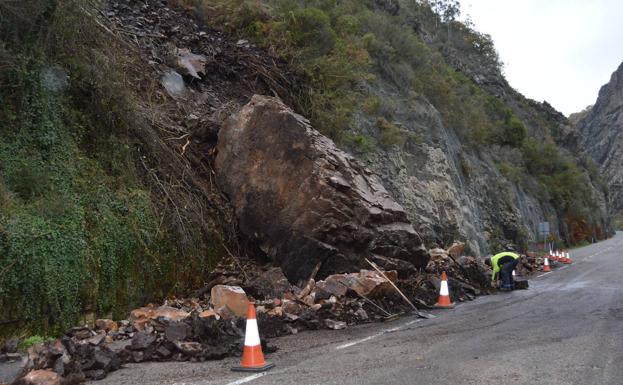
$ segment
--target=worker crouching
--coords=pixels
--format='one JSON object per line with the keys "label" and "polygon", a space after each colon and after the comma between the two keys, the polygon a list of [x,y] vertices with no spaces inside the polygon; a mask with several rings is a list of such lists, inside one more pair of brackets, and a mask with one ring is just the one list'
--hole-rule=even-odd
{"label": "worker crouching", "polygon": [[492,268],[492,284],[495,285],[498,274],[502,282],[500,289],[502,291],[510,291],[514,289],[514,283],[512,275],[513,270],[515,269],[519,261],[520,256],[513,252],[508,251],[506,252],[499,253],[491,257],[485,259],[484,263]]}

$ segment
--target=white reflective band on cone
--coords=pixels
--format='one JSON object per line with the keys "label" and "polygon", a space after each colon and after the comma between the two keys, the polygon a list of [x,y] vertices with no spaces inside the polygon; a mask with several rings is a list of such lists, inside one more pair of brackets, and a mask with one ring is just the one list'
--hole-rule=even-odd
{"label": "white reflective band on cone", "polygon": [[549,265],[548,260],[548,258],[545,258],[544,261],[544,265]]}
{"label": "white reflective band on cone", "polygon": [[257,319],[248,319],[246,322],[246,326],[245,339],[244,346],[255,346],[260,345],[260,340],[257,323]]}
{"label": "white reflective band on cone", "polygon": [[447,281],[443,280],[441,281],[440,294],[442,296],[449,296],[449,291]]}

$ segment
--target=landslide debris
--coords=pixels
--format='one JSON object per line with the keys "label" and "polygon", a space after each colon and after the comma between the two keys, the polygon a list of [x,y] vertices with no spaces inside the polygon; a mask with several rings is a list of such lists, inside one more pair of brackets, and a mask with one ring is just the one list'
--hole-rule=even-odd
{"label": "landslide debris", "polygon": [[[446,250],[430,251],[435,256],[422,272],[401,278],[399,272],[393,270],[382,273],[365,269],[351,273],[332,274],[321,280],[310,279],[301,286],[291,285],[279,268],[247,260],[220,266],[212,273],[210,282],[198,292],[199,297],[180,299],[170,298],[160,305],[151,304],[132,310],[125,320],[98,319],[93,324],[74,327],[66,331],[61,338],[47,343],[35,345],[28,350],[28,359],[23,372],[16,384],[29,384],[27,378],[60,378],[66,381],[103,378],[110,372],[120,369],[123,364],[150,361],[189,361],[196,362],[240,355],[243,347],[245,324],[243,310],[249,301],[255,302],[264,352],[271,353],[276,349],[267,342],[274,337],[322,328],[338,330],[360,323],[383,321],[412,311],[387,280],[395,283],[420,308],[428,308],[436,302],[439,288],[439,270],[449,271],[451,295],[454,301],[465,301],[490,291],[487,272],[483,264],[468,256],[459,256],[456,263]],[[12,350],[17,341],[9,341],[3,350]]]}

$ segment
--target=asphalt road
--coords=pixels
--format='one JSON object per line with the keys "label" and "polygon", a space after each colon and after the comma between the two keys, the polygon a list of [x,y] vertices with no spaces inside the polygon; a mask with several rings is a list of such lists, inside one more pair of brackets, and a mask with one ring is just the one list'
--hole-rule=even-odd
{"label": "asphalt road", "polygon": [[257,375],[234,373],[229,370],[239,359],[202,363],[151,363],[130,365],[93,385],[179,385],[298,384],[528,384],[582,384],[623,385],[623,267],[623,233],[618,233],[615,238],[573,251],[571,255],[575,263],[531,278],[531,289],[483,297],[450,310],[434,312],[439,316],[433,320],[402,319],[391,323],[367,325],[340,331],[306,332],[273,340],[280,350],[266,358],[277,365],[272,371]]}

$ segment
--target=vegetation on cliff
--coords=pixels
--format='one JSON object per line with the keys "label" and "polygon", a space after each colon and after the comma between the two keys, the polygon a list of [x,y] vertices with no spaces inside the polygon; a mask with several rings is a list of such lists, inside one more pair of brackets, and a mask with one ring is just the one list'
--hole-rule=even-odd
{"label": "vegetation on cliff", "polygon": [[51,333],[75,323],[81,313],[124,314],[129,306],[162,297],[193,284],[214,262],[208,239],[201,234],[200,224],[195,225],[196,238],[186,242],[197,245],[192,251],[166,216],[166,200],[148,185],[139,159],[147,160],[132,132],[140,125],[135,113],[137,100],[129,85],[134,73],[134,58],[123,42],[111,35],[95,15],[101,8],[99,2],[35,0],[0,3],[0,319],[5,333],[13,326]]}
{"label": "vegetation on cliff", "polygon": [[[177,0],[173,3],[190,7],[209,25],[241,38],[250,38],[263,47],[287,59],[304,74],[307,81],[299,99],[300,109],[319,130],[355,152],[365,152],[376,146],[393,147],[421,141],[421,137],[401,131],[395,108],[397,99],[406,100],[426,99],[440,112],[445,126],[454,130],[467,150],[476,153],[517,151],[513,161],[498,162],[499,170],[510,182],[520,186],[555,207],[562,222],[563,242],[578,243],[595,235],[604,236],[607,230],[594,214],[598,203],[591,184],[601,190],[604,185],[597,173],[590,173],[588,164],[559,147],[555,136],[559,125],[568,123],[541,111],[548,108],[538,107],[518,94],[510,97],[495,94],[495,86],[479,79],[462,65],[466,61],[490,74],[514,93],[502,77],[502,66],[490,36],[479,32],[471,24],[458,21],[460,7],[457,1],[424,2],[391,0],[347,1],[325,0],[290,1],[286,0]],[[376,121],[377,131],[374,135],[358,132],[353,119],[361,111]],[[377,94],[382,81],[391,83],[400,96]],[[469,172],[469,164],[463,160],[460,168]],[[524,244],[525,236],[509,240]],[[512,98],[520,99],[520,104],[512,102]],[[523,111],[529,111],[526,116],[519,117]]]}

